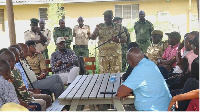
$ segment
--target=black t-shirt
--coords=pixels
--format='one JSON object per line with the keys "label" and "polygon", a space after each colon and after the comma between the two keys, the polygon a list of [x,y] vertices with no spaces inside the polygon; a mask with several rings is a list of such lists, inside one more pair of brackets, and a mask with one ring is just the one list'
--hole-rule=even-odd
{"label": "black t-shirt", "polygon": [[193,60],[191,67],[191,77],[194,78],[199,81],[199,57],[197,57],[197,58]]}

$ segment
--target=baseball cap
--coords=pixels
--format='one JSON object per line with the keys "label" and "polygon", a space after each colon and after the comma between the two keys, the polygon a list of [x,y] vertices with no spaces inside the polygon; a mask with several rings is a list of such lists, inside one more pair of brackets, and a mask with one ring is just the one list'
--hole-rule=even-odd
{"label": "baseball cap", "polygon": [[181,35],[177,32],[176,31],[169,33],[164,33],[167,35],[171,37],[175,38],[179,40],[181,39]]}
{"label": "baseball cap", "polygon": [[56,44],[61,43],[59,42],[65,41],[64,37],[58,37],[56,41]]}
{"label": "baseball cap", "polygon": [[159,35],[163,36],[163,32],[159,30],[154,30],[150,33],[153,35]]}

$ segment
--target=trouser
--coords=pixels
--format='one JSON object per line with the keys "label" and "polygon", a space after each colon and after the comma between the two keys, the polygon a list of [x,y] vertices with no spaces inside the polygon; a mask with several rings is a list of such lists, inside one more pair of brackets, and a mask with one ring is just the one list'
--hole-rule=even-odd
{"label": "trouser", "polygon": [[55,98],[57,98],[61,95],[64,90],[64,86],[62,81],[60,77],[57,75],[53,75],[49,76],[44,79],[36,81],[33,83],[32,83],[35,89],[47,89],[51,91],[53,94],[54,92]]}
{"label": "trouser", "polygon": [[57,74],[56,75],[60,76],[61,79],[64,85],[65,83],[67,85],[68,83],[72,83],[74,80],[79,74],[79,67],[73,67],[69,72]]}
{"label": "trouser", "polygon": [[89,57],[89,52],[88,45],[74,45],[73,48],[74,51],[77,56]]}
{"label": "trouser", "polygon": [[121,52],[122,50],[122,72],[125,72],[127,68],[127,62],[126,55],[128,48],[127,50],[127,46],[123,47],[122,46]]}
{"label": "trouser", "polygon": [[47,108],[52,105],[51,96],[44,94],[33,94],[34,99],[44,99],[42,100],[46,101],[46,108]]}
{"label": "trouser", "polygon": [[[38,103],[30,103],[27,105],[36,105],[37,107],[36,106],[35,111],[41,111],[41,105]],[[28,108],[28,110],[33,111],[33,110]]]}
{"label": "trouser", "polygon": [[33,99],[35,100],[30,102],[35,103],[39,103],[41,106],[41,111],[45,111],[46,109],[46,101],[42,99]]}
{"label": "trouser", "polygon": [[99,56],[99,70],[100,74],[105,73],[120,73],[121,69],[121,65],[122,61],[121,54],[120,54],[116,56],[111,55],[101,56]]}
{"label": "trouser", "polygon": [[[189,78],[186,82],[182,91],[182,94],[186,93],[193,90],[199,89],[199,81],[193,78]],[[180,107],[175,110],[179,111],[186,111],[187,108],[191,100],[187,100],[183,101],[179,101],[178,103],[178,107]]]}
{"label": "trouser", "polygon": [[158,66],[159,69],[164,78],[164,79],[168,79],[168,74],[173,72],[173,69],[170,70],[172,71],[168,71],[164,66]]}
{"label": "trouser", "polygon": [[44,59],[49,59],[48,53],[48,49],[47,48],[43,51],[42,52]]}
{"label": "trouser", "polygon": [[143,53],[146,53],[148,48],[151,44],[150,40],[145,40],[147,41],[136,41],[136,42]]}

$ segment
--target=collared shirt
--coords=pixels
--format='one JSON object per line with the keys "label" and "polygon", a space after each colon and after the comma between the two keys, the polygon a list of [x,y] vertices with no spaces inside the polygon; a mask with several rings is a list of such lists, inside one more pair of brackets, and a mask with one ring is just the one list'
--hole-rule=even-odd
{"label": "collared shirt", "polygon": [[32,98],[30,95],[30,93],[27,89],[25,85],[22,80],[22,78],[19,72],[15,69],[11,71],[11,75],[13,78],[14,79],[13,84],[17,92],[18,91],[17,93],[18,97],[19,98],[25,103],[30,103]]}
{"label": "collared shirt", "polygon": [[0,109],[2,106],[3,105],[7,103],[11,102],[19,104],[19,101],[14,87],[11,83],[4,79],[3,76],[0,75]]}
{"label": "collared shirt", "polygon": [[[78,59],[73,50],[69,49],[64,49],[66,50],[62,53],[58,50],[53,53],[52,52],[50,63],[52,71],[57,74],[62,73],[64,73],[71,70],[78,62]],[[61,66],[57,67],[56,68],[56,64],[57,64],[59,60],[62,60],[62,62]],[[71,66],[67,67],[66,64],[72,64]]]}
{"label": "collared shirt", "polygon": [[139,21],[136,22],[134,26],[136,37],[136,41],[145,41],[150,40],[151,33],[154,29],[153,25],[150,21],[146,20],[143,22],[139,20]]}
{"label": "collared shirt", "polygon": [[46,38],[47,36],[47,41],[45,46],[45,50],[46,49],[51,40],[51,31],[48,29],[44,29],[39,31],[42,33]]}
{"label": "collared shirt", "polygon": [[20,62],[19,62],[15,64],[15,68],[20,72],[22,79],[28,91],[29,85],[28,84],[26,75],[22,66]]}
{"label": "collared shirt", "polygon": [[[100,23],[98,26],[99,32],[95,35],[98,37],[99,37],[98,45],[99,45],[105,42],[113,37],[113,35],[116,36],[120,33],[122,33],[123,34],[120,35],[122,39],[123,38],[127,39],[126,36],[123,26],[120,26],[122,25],[116,23],[112,23],[112,25],[108,26],[104,23]],[[100,47],[99,48],[99,55],[102,56],[109,56],[107,55],[113,56],[117,56],[121,55],[121,43],[117,43],[112,41],[109,41],[109,42],[105,44]],[[125,33],[123,33],[121,32],[124,32]]]}
{"label": "collared shirt", "polygon": [[152,44],[152,45],[148,47],[146,55],[150,60],[157,64],[158,59],[161,59],[164,52],[168,45],[168,41],[162,41],[157,44]]}
{"label": "collared shirt", "polygon": [[151,60],[144,58],[138,63],[139,64],[135,67],[134,67],[131,73],[128,77],[123,84],[124,85],[129,88],[133,90],[135,96],[134,103],[135,107],[137,110],[150,111],[167,111],[168,107],[172,97],[170,93],[167,85],[165,81],[156,64],[151,61]]}
{"label": "collared shirt", "polygon": [[35,53],[33,57],[27,56],[27,58],[26,59],[31,67],[31,68],[34,72],[36,74],[41,74],[42,70],[45,70],[46,69],[45,65],[45,61],[42,54],[38,53]]}
{"label": "collared shirt", "polygon": [[87,25],[83,25],[82,29],[81,27],[80,29],[79,25],[75,25],[77,26],[74,26],[73,30],[73,34],[75,34],[75,44],[78,45],[88,45],[89,38],[88,37],[89,35],[87,34],[90,34],[90,27]]}
{"label": "collared shirt", "polygon": [[[177,51],[178,49],[179,43],[173,46],[169,45],[164,52],[164,55],[163,53],[162,58],[166,59],[167,60],[173,59],[171,58],[177,55]],[[175,61],[173,65],[172,63],[172,67],[175,67],[176,66],[176,62]]]}
{"label": "collared shirt", "polygon": [[61,31],[60,27],[55,27],[53,33],[54,42],[56,43],[57,38],[60,37],[70,37],[67,39],[65,39],[67,49],[68,48],[70,48],[70,45],[73,40],[72,31],[72,29],[68,27],[64,27]]}
{"label": "collared shirt", "polygon": [[[40,40],[41,37],[40,36],[36,31],[36,33],[32,32],[34,31],[28,30],[24,32],[24,38],[25,42],[29,40]],[[37,43],[39,44],[36,44],[36,51],[39,51],[40,52],[44,50],[45,48],[41,43]]]}

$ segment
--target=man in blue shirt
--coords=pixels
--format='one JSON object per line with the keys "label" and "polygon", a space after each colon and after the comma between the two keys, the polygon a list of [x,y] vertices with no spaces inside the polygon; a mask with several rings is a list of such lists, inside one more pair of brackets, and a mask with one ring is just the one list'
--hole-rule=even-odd
{"label": "man in blue shirt", "polygon": [[144,111],[167,111],[169,103],[171,99],[171,95],[168,88],[166,83],[156,64],[148,59],[144,58],[144,55],[139,48],[132,48],[128,51],[127,55],[127,59],[129,63],[129,65],[133,68],[132,72],[125,81],[118,89],[117,95],[118,97],[122,97],[126,96],[132,91],[134,92],[135,100],[135,107],[137,110]]}

